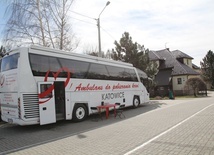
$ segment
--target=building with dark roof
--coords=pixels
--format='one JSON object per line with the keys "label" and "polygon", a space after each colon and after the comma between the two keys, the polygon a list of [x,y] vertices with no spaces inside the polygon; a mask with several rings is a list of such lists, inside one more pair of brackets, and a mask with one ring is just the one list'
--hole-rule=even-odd
{"label": "building with dark roof", "polygon": [[190,78],[195,77],[199,77],[200,73],[193,69],[198,67],[192,63],[192,57],[178,50],[171,51],[168,49],[164,49],[162,50],[154,51],[150,51],[149,53],[149,57],[151,61],[155,61],[158,65],[158,73],[157,73],[155,78],[155,82],[157,86],[153,93],[154,93],[154,95],[164,96],[168,96],[169,89],[174,91],[175,95],[183,95],[184,93],[184,88],[186,81]]}

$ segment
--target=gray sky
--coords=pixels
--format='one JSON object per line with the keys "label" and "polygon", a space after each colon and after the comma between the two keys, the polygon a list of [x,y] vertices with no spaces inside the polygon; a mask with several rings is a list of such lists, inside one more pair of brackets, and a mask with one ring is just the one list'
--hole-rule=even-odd
{"label": "gray sky", "polygon": [[[112,0],[110,4],[104,10],[100,17],[101,23],[101,33],[102,51],[116,47],[113,44],[116,39],[118,42],[124,32],[129,32],[134,42],[137,42],[142,45],[151,50],[160,50],[166,47],[172,50],[178,49],[194,58],[193,63],[199,65],[201,60],[206,54],[210,50],[214,51],[214,1],[210,0],[131,0]],[[98,40],[96,20],[81,16],[71,12],[71,17],[74,32],[81,40],[80,48],[84,49],[90,47],[90,46],[97,47]],[[74,4],[71,10],[93,18],[98,18],[98,16],[104,7],[107,1],[105,0],[77,0]],[[80,19],[89,22],[89,23],[84,22],[76,19]]]}
{"label": "gray sky", "polygon": [[[131,0],[110,0],[110,4],[105,9],[100,16],[101,28],[101,35],[102,51],[106,51],[115,47],[114,42],[116,39],[118,42],[124,32],[129,32],[134,42],[137,42],[142,45],[151,50],[160,50],[166,47],[172,50],[178,49],[194,58],[193,63],[199,66],[201,59],[207,54],[208,50],[214,51],[214,0]],[[96,48],[98,49],[98,33],[96,20],[106,4],[107,0],[76,0],[72,6],[69,13],[73,31],[80,40],[79,48],[75,51],[82,54],[85,49]],[[4,3],[0,2],[0,32],[5,23],[5,17],[3,17],[4,11]]]}

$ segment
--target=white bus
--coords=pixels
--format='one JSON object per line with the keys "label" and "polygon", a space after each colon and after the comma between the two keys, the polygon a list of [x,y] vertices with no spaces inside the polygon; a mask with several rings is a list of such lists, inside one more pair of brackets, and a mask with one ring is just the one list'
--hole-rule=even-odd
{"label": "white bus", "polygon": [[2,120],[13,124],[24,125],[40,124],[41,125],[53,123],[59,120],[66,120],[83,121],[91,113],[90,108],[106,103],[114,103],[118,102],[127,106],[132,106],[136,107],[146,102],[149,102],[149,94],[141,81],[136,69],[130,64],[91,56],[73,53],[37,46],[29,46],[31,47],[26,47],[15,49],[10,52],[2,59],[0,81],[0,94],[1,116]]}

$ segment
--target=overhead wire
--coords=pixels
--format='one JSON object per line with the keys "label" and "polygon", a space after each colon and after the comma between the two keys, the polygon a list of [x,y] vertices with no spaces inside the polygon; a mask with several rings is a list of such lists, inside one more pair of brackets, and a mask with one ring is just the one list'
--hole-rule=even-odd
{"label": "overhead wire", "polygon": [[[80,16],[94,20],[98,21],[97,20],[97,19],[83,14],[73,11],[69,10],[70,12],[76,14]],[[116,40],[109,32],[102,27],[100,25],[100,28],[114,40]],[[72,17],[71,18],[87,23],[89,24],[98,25],[87,21]]]}
{"label": "overhead wire", "polygon": [[76,18],[72,17],[69,17],[79,21],[90,24],[95,25],[97,24],[90,22]]}
{"label": "overhead wire", "polygon": [[112,39],[116,40],[109,32],[101,27],[101,29],[109,35]]}
{"label": "overhead wire", "polygon": [[95,18],[93,18],[89,16],[78,13],[74,11],[68,10],[71,12],[81,16],[95,20],[98,20]]}

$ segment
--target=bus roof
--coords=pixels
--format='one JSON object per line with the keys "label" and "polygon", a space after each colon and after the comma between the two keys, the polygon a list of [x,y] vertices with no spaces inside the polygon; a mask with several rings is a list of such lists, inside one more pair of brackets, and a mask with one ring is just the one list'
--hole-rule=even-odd
{"label": "bus roof", "polygon": [[48,51],[47,52],[62,54],[65,55],[74,56],[76,57],[89,59],[98,61],[103,62],[112,63],[116,64],[121,65],[132,67],[134,66],[132,64],[119,61],[111,60],[99,57],[89,55],[74,53],[61,50],[55,49],[50,48],[41,46],[33,45],[32,45],[28,48],[36,50]]}

